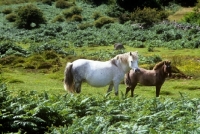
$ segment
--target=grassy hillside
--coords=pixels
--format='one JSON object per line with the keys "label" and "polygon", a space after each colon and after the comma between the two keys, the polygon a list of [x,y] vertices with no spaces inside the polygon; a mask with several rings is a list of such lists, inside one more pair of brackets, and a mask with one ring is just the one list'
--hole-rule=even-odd
{"label": "grassy hillside", "polygon": [[177,21],[181,21],[182,18],[183,20],[184,15],[186,15],[188,13],[193,11],[193,8],[191,7],[189,8],[181,8],[173,14],[168,17],[168,19],[171,21],[175,21],[173,20]]}

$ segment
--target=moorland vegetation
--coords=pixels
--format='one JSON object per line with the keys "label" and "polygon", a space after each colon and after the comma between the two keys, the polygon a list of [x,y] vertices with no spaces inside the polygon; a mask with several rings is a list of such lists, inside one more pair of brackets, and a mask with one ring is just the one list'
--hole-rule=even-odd
{"label": "moorland vegetation", "polygon": [[[165,133],[200,133],[200,107],[199,90],[200,64],[199,60],[200,34],[200,17],[199,8],[200,2],[195,0],[170,0],[166,1],[144,0],[135,1],[129,0],[44,0],[20,0],[16,1],[8,0],[0,0],[0,7],[0,83],[0,133],[7,133],[89,133]],[[126,90],[122,90],[120,96],[116,97],[102,92],[93,94],[94,89],[85,85],[88,91],[83,95],[74,95],[66,93],[57,85],[53,88],[52,83],[57,83],[62,86],[63,74],[64,68],[67,62],[82,58],[97,60],[109,60],[117,54],[133,50],[138,50],[140,54],[139,63],[140,67],[151,68],[156,63],[166,58],[172,61],[173,69],[173,80],[171,80],[161,94],[165,94],[168,97],[150,98],[145,98],[145,89],[141,96],[136,96],[132,98],[123,94]],[[168,17],[183,7],[193,7],[192,11],[184,15],[180,21],[169,20]],[[120,43],[125,45],[125,50],[114,50],[113,44]],[[188,89],[187,93],[193,93],[195,96],[189,97],[181,92]],[[178,94],[173,98],[174,93],[172,87],[177,90]],[[185,81],[180,81],[176,78],[184,78]],[[41,81],[47,81],[46,85],[43,85]],[[191,85],[186,82],[189,78]]]}

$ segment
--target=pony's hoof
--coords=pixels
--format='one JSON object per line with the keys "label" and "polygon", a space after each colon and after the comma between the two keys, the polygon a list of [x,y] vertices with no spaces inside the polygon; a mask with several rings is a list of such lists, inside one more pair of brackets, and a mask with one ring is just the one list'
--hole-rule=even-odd
{"label": "pony's hoof", "polygon": [[115,92],[115,95],[118,96],[118,92]]}

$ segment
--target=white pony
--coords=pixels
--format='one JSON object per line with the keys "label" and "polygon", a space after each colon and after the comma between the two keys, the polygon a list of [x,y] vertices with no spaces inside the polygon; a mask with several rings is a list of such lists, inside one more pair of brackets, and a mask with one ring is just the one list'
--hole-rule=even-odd
{"label": "white pony", "polygon": [[75,92],[80,94],[81,90],[81,85],[83,81],[85,81],[90,85],[96,87],[103,87],[107,85],[109,85],[108,91],[106,92],[111,92],[114,85],[115,93],[115,95],[118,95],[118,87],[120,83],[123,79],[125,74],[132,69],[135,71],[139,71],[138,62],[138,53],[137,51],[135,52],[129,52],[122,54],[116,55],[115,57],[108,61],[102,62],[103,61],[98,61],[83,59],[78,59],[71,63],[67,63],[64,73],[64,86],[65,90],[67,90],[73,93]]}

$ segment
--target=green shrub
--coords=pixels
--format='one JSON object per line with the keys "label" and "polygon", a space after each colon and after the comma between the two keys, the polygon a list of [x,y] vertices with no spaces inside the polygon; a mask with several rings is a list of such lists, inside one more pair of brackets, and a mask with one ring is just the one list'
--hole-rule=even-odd
{"label": "green shrub", "polygon": [[29,47],[31,48],[29,48],[31,52],[35,53],[39,53],[40,54],[44,52],[45,51],[54,51],[59,54],[67,55],[67,52],[63,51],[61,47],[59,46],[57,46],[53,44],[44,43],[46,44],[43,44],[39,46],[35,46],[33,45]]}
{"label": "green shrub", "polygon": [[72,21],[76,21],[81,22],[82,20],[82,16],[76,14],[74,15],[73,15],[71,19]]}
{"label": "green shrub", "polygon": [[76,14],[79,15],[82,11],[82,9],[76,6],[72,6],[74,7],[70,7],[70,8],[65,10],[64,12],[63,10],[63,13],[65,17],[65,18],[69,18]]}
{"label": "green shrub", "polygon": [[95,12],[92,14],[92,18],[96,20],[101,17],[102,17],[102,14],[99,12]]}
{"label": "green shrub", "polygon": [[46,23],[46,21],[41,10],[34,5],[33,4],[29,4],[18,8],[17,13],[16,26],[19,28],[31,29],[34,28],[31,24],[35,24],[35,27],[39,27],[40,24],[42,24]]}
{"label": "green shrub", "polygon": [[123,14],[125,12],[123,8],[120,7],[116,4],[112,5],[111,4],[106,12],[108,16],[113,17],[118,17],[122,15],[120,14]]}
{"label": "green shrub", "polygon": [[10,55],[14,55],[25,56],[29,55],[29,52],[26,50],[22,48],[21,47],[14,44],[11,42],[8,41],[0,43],[0,57],[4,57]]}
{"label": "green shrub", "polygon": [[53,59],[58,58],[58,56],[56,52],[51,50],[52,51],[45,51],[44,54],[43,54],[45,59],[50,60],[48,59]]}
{"label": "green shrub", "polygon": [[82,30],[87,29],[85,28],[91,27],[94,25],[90,23],[85,23],[83,24],[78,25],[78,28]]}
{"label": "green shrub", "polygon": [[153,52],[154,50],[154,46],[150,45],[149,44],[147,50],[148,48],[148,52]]}
{"label": "green shrub", "polygon": [[63,15],[59,15],[55,17],[52,21],[53,23],[58,22],[64,22],[65,20],[63,17]]}
{"label": "green shrub", "polygon": [[119,23],[123,24],[124,23],[130,20],[131,18],[129,13],[124,13],[120,15],[119,18]]}
{"label": "green shrub", "polygon": [[10,22],[15,22],[17,17],[18,16],[14,13],[11,13],[6,15],[6,19]]}
{"label": "green shrub", "polygon": [[193,12],[190,12],[183,16],[185,17],[181,20],[184,22],[196,24],[200,25],[200,13],[198,8],[194,8]]}
{"label": "green shrub", "polygon": [[56,6],[55,4],[56,8],[61,8],[62,9],[70,7],[72,5],[67,1],[63,0],[60,0],[56,1]]}
{"label": "green shrub", "polygon": [[2,65],[6,65],[10,64],[15,60],[15,56],[11,55],[12,56],[7,56],[0,59],[0,64]]}
{"label": "green shrub", "polygon": [[94,24],[95,26],[99,28],[106,24],[113,23],[114,23],[114,19],[109,17],[101,17],[95,21]]}
{"label": "green shrub", "polygon": [[152,23],[154,23],[167,18],[167,16],[168,16],[166,12],[162,11],[158,11],[154,8],[150,8],[146,7],[143,9],[137,8],[131,15],[131,20],[133,20],[135,22],[139,23],[143,23],[145,27],[146,26],[150,26],[154,24]]}
{"label": "green shrub", "polygon": [[12,13],[12,8],[6,8],[2,10],[3,15],[4,14],[8,14]]}

